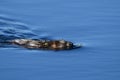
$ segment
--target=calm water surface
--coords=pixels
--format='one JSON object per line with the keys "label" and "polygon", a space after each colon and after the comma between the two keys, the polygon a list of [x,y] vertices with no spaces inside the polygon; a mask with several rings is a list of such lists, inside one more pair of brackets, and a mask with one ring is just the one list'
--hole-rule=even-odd
{"label": "calm water surface", "polygon": [[120,0],[0,0],[0,40],[6,39],[10,39],[15,37],[30,38],[36,38],[59,39],[63,39],[71,41],[75,43],[79,43],[83,44],[83,47],[79,49],[67,51],[56,51],[58,52],[53,51],[33,50],[29,50],[21,48],[7,47],[3,47],[1,44],[0,51],[0,80],[120,80]]}

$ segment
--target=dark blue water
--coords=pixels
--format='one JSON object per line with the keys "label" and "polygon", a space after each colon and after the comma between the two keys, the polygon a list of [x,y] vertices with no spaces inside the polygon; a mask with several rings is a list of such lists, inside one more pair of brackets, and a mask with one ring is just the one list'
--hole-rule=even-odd
{"label": "dark blue water", "polygon": [[5,47],[1,45],[0,52],[0,80],[120,80],[120,0],[0,0],[0,40],[6,39],[19,38],[36,38],[59,39],[63,39],[71,41],[75,43],[79,43],[83,44],[83,47],[79,49],[67,51],[55,51],[33,50],[29,50],[21,48]]}

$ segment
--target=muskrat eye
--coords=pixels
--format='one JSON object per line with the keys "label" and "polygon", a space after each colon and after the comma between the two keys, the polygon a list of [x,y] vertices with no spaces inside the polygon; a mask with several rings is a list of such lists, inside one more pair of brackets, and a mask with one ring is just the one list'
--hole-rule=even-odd
{"label": "muskrat eye", "polygon": [[73,45],[73,43],[69,42],[68,43],[67,41],[66,46],[70,47],[69,46]]}
{"label": "muskrat eye", "polygon": [[67,42],[66,45],[67,48],[72,48],[73,47],[73,43],[71,42]]}

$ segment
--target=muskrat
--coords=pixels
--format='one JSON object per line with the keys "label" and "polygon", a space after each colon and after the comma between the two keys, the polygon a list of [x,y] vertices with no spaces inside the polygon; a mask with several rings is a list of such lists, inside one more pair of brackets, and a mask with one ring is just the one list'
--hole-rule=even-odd
{"label": "muskrat", "polygon": [[24,48],[33,49],[38,49],[53,50],[69,50],[81,47],[81,45],[74,45],[72,42],[63,40],[44,40],[30,39],[13,39],[15,40],[10,40],[9,43],[12,44],[24,47]]}

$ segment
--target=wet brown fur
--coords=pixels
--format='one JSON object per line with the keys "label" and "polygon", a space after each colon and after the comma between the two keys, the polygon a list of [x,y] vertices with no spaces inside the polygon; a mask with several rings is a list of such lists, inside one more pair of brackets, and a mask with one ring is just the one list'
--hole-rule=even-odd
{"label": "wet brown fur", "polygon": [[24,39],[16,39],[11,41],[12,44],[17,45],[30,49],[41,49],[54,50],[68,50],[73,48],[73,43],[68,41],[62,40],[38,40]]}

